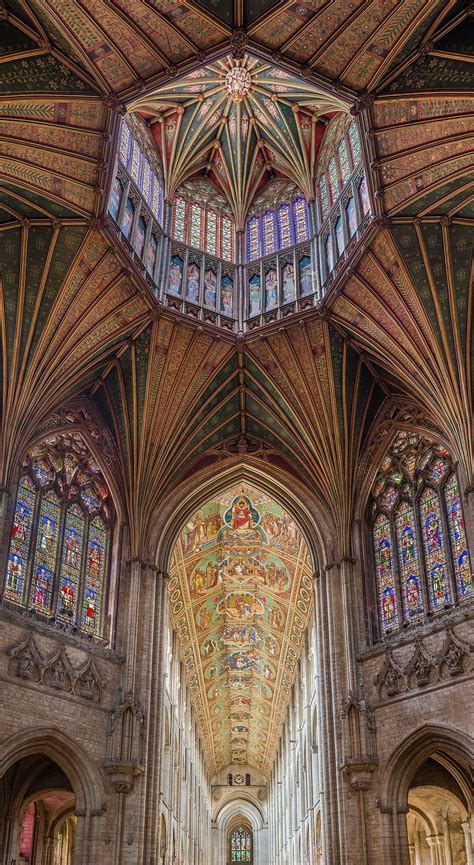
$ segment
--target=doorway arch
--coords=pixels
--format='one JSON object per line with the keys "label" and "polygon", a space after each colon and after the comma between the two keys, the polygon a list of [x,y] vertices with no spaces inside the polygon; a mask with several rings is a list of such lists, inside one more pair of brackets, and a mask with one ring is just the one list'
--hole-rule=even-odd
{"label": "doorway arch", "polygon": [[230,841],[232,832],[240,827],[246,827],[252,832],[252,856],[251,865],[267,865],[267,827],[264,812],[253,802],[240,796],[236,798],[226,802],[216,813],[213,823],[213,857],[212,865],[233,865],[230,855]]}

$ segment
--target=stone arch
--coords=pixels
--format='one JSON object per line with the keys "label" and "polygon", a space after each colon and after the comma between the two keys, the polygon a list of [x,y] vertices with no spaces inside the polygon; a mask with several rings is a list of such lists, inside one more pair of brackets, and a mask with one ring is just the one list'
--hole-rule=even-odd
{"label": "stone arch", "polygon": [[72,740],[59,729],[52,727],[28,728],[11,736],[0,745],[0,778],[15,763],[25,757],[37,754],[47,756],[61,768],[69,780],[76,798],[76,810],[88,813],[99,813],[104,810],[106,797],[103,779],[96,766],[82,746]]}
{"label": "stone arch", "polygon": [[436,724],[426,724],[416,729],[400,742],[391,754],[382,776],[379,788],[380,793],[377,802],[385,825],[383,833],[386,860],[396,865],[409,865],[409,859],[406,814],[408,813],[408,797],[411,782],[416,772],[428,758],[435,757],[454,777],[463,794],[468,811],[472,811],[472,788],[469,780],[474,760],[474,740],[467,734],[455,728]]}
{"label": "stone arch", "polygon": [[213,846],[214,854],[214,865],[219,865],[228,859],[227,852],[231,832],[240,823],[249,827],[252,832],[254,862],[262,862],[262,853],[266,845],[266,824],[263,811],[249,796],[239,794],[239,797],[226,802],[217,811],[214,821],[217,836],[216,842]]}
{"label": "stone arch", "polygon": [[164,572],[168,571],[174,544],[179,533],[188,518],[207,501],[223,492],[228,488],[243,481],[260,489],[282,504],[298,525],[307,543],[315,572],[328,559],[334,559],[335,531],[324,508],[313,492],[292,476],[282,470],[277,471],[267,464],[263,469],[261,461],[250,457],[244,461],[227,463],[216,476],[215,464],[206,468],[176,487],[160,504],[160,510],[154,514],[150,522],[149,537],[158,538],[154,554],[156,565]]}

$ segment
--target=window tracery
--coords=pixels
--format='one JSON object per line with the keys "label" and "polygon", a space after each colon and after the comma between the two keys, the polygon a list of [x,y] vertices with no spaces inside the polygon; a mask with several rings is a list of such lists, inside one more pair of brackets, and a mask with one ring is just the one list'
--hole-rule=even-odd
{"label": "window tracery", "polygon": [[240,826],[233,830],[231,834],[230,844],[231,862],[252,862],[252,834],[251,830],[244,826]]}
{"label": "window tracery", "polygon": [[216,209],[205,203],[179,194],[174,197],[172,221],[172,236],[174,240],[187,244],[194,248],[230,262],[235,262],[235,230],[232,220]]}
{"label": "window tracery", "polygon": [[246,245],[247,261],[251,261],[274,253],[308,240],[310,236],[310,229],[308,205],[305,199],[300,194],[295,200],[281,203],[277,208],[267,208],[262,214],[252,214],[247,221],[246,230],[247,245]]}
{"label": "window tracery", "polygon": [[80,434],[71,432],[52,436],[27,452],[17,492],[3,596],[9,602],[67,622],[96,637],[101,634],[110,543],[111,519],[110,494],[103,475]]}
{"label": "window tracery", "polygon": [[332,121],[327,128],[319,159],[316,187],[317,199],[317,232],[320,239],[321,277],[323,283],[327,280],[366,216],[370,211],[370,202],[367,184],[362,165],[362,152],[358,127],[355,120],[348,122],[344,116],[339,116]]}
{"label": "window tracery", "polygon": [[402,429],[397,435],[384,459],[373,488],[371,508],[373,554],[375,563],[380,628],[382,635],[396,631],[406,623],[423,620],[427,616],[436,615],[448,606],[465,602],[472,598],[472,574],[457,476],[449,452],[443,447],[417,434]]}

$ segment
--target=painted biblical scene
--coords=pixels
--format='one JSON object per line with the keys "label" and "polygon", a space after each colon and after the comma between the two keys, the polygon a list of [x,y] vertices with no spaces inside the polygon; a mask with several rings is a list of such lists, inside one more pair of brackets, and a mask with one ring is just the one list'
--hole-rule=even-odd
{"label": "painted biblical scene", "polygon": [[[169,599],[172,622],[177,631],[184,665],[194,679],[201,683],[194,688],[194,698],[201,707],[200,717],[208,726],[202,741],[208,741],[209,758],[219,768],[231,762],[250,763],[264,771],[277,746],[280,728],[272,709],[275,701],[285,708],[294,676],[294,649],[298,652],[311,609],[312,583],[309,553],[301,532],[291,517],[279,504],[257,489],[244,485],[232,489],[204,505],[187,520],[175,545],[169,584]],[[280,664],[288,674],[276,678]],[[253,735],[249,738],[249,722],[252,717]]]}

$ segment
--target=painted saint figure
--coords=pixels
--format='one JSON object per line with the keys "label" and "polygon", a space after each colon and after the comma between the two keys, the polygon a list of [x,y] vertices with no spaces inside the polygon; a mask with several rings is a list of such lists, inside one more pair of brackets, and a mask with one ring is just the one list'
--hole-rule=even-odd
{"label": "painted saint figure", "polygon": [[43,563],[36,568],[34,580],[32,601],[35,606],[46,608],[48,607],[49,588],[51,581],[51,572]]}
{"label": "painted saint figure", "polygon": [[245,498],[241,497],[232,508],[232,528],[235,530],[247,528],[252,528],[252,518],[250,509]]}
{"label": "painted saint figure", "polygon": [[28,507],[23,502],[19,502],[16,512],[12,528],[11,537],[19,543],[25,543],[27,536],[27,528],[30,511]]}
{"label": "painted saint figure", "polygon": [[75,594],[71,581],[66,578],[63,579],[60,591],[61,594],[62,608],[61,612],[71,617],[72,617],[74,608]]}
{"label": "painted saint figure", "polygon": [[42,520],[41,528],[40,547],[47,552],[51,552],[53,548],[54,543],[55,525],[49,516],[44,516]]}

